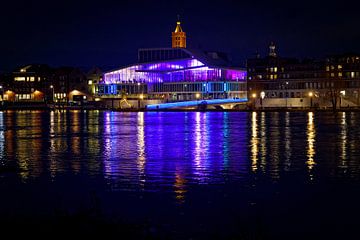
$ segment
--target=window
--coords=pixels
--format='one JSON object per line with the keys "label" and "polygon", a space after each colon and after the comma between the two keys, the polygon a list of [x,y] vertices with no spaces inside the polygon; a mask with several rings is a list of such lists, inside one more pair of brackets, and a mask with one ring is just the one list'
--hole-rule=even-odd
{"label": "window", "polygon": [[25,81],[25,77],[15,77],[14,80],[17,81]]}

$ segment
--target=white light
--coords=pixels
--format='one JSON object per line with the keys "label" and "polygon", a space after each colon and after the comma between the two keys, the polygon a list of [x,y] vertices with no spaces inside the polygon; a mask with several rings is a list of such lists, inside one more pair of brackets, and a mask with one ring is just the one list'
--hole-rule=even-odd
{"label": "white light", "polygon": [[260,94],[260,95],[263,100],[265,96],[265,92],[263,90]]}
{"label": "white light", "polygon": [[85,101],[87,97],[85,96],[83,96],[83,98]]}
{"label": "white light", "polygon": [[340,91],[340,94],[344,96],[345,96],[345,90],[341,90],[343,91]]}

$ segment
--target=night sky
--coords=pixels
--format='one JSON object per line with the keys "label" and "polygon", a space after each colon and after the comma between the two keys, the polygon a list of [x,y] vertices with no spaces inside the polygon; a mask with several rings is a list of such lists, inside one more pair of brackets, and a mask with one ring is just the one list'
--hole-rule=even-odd
{"label": "night sky", "polygon": [[69,66],[88,67],[99,66],[104,69],[130,64],[136,61],[138,48],[171,47],[171,33],[175,28],[178,13],[180,15],[183,29],[187,34],[187,44],[189,48],[201,48],[205,50],[216,50],[228,52],[236,64],[245,65],[245,59],[253,56],[258,51],[263,57],[268,51],[268,45],[272,40],[276,43],[279,55],[289,57],[317,57],[346,52],[360,52],[360,15],[357,7],[347,0],[339,1],[262,1],[232,1],[228,0],[216,1],[165,1],[95,1],[14,1],[1,2],[0,19],[0,71],[10,71],[21,65],[31,63],[45,63],[51,66]]}

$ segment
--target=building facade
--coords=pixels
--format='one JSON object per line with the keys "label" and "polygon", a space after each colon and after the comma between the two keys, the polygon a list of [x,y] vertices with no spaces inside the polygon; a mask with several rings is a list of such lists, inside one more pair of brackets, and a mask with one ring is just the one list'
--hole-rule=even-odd
{"label": "building facade", "polygon": [[325,59],[315,60],[302,60],[291,58],[278,57],[275,51],[274,45],[270,45],[269,55],[263,58],[258,57],[247,60],[248,84],[249,97],[257,107],[315,107],[324,108],[331,107],[336,108],[348,106],[359,106],[360,60],[360,56],[356,54],[347,54],[336,56],[332,56]]}

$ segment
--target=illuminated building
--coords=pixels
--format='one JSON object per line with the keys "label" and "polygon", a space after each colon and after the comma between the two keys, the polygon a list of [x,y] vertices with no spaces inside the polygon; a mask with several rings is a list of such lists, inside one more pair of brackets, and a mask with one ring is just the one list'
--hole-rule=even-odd
{"label": "illuminated building", "polygon": [[121,97],[124,93],[129,98],[135,98],[140,94],[144,94],[149,98],[164,98],[171,101],[182,101],[198,99],[200,94],[200,99],[230,98],[237,97],[241,98],[246,97],[246,71],[240,68],[229,67],[226,55],[215,52],[204,52],[196,50],[191,50],[179,48],[164,48],[160,49],[139,49],[139,63],[105,73],[103,79],[103,83],[96,86],[95,90],[98,95],[105,97]]}
{"label": "illuminated building", "polygon": [[172,32],[172,48],[186,48],[186,33],[184,32],[183,31],[180,24],[182,23],[178,20],[177,23],[176,27],[174,32]]}
{"label": "illuminated building", "polygon": [[12,74],[12,78],[11,83],[8,90],[14,94],[14,98],[10,97],[10,94],[6,100],[13,101],[11,100],[23,102],[36,101],[40,102],[45,101],[46,93],[47,95],[47,90],[45,86],[48,85],[51,75],[51,69],[48,65],[42,64],[31,64],[33,65],[28,65],[15,70]]}

